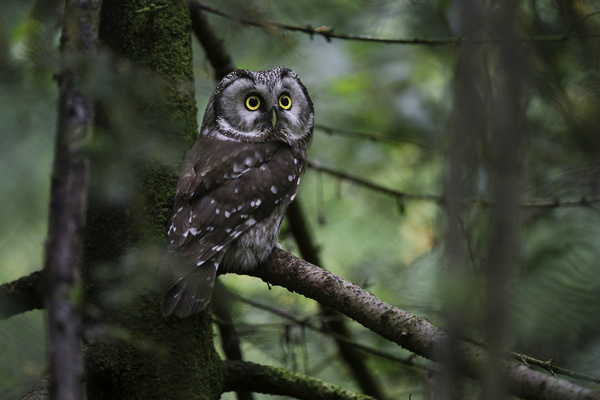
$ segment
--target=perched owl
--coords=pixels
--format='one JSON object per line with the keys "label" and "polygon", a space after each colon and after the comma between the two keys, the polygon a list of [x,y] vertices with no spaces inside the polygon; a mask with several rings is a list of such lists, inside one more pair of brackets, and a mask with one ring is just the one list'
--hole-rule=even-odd
{"label": "perched owl", "polygon": [[307,148],[312,139],[314,110],[312,102],[305,87],[295,72],[287,68],[280,67],[266,71],[236,70],[225,77],[218,85],[210,99],[204,115],[199,137],[184,161],[179,177],[172,216],[168,232],[170,256],[166,266],[168,276],[161,309],[165,315],[173,314],[184,317],[204,309],[210,301],[217,271],[242,272],[247,271],[266,259],[277,243],[280,225],[287,207],[295,197],[301,176],[306,168]]}

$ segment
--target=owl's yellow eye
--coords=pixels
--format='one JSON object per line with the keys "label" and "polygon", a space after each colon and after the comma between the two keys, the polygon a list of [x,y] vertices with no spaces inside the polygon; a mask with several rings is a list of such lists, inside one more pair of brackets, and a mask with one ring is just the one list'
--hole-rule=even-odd
{"label": "owl's yellow eye", "polygon": [[291,108],[292,102],[291,98],[287,95],[281,95],[279,98],[279,106],[285,110],[287,110]]}
{"label": "owl's yellow eye", "polygon": [[246,99],[245,104],[248,109],[252,111],[257,110],[260,106],[260,100],[258,96],[254,95],[249,95]]}

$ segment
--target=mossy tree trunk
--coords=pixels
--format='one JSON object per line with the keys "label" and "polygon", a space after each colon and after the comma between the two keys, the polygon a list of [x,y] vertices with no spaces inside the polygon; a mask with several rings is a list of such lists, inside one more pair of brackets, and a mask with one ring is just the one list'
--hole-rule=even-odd
{"label": "mossy tree trunk", "polygon": [[[165,318],[160,314],[159,294],[140,284],[140,277],[132,278],[126,267],[135,249],[150,242],[157,244],[164,242],[165,226],[170,210],[176,179],[176,170],[157,163],[134,157],[117,165],[129,165],[133,171],[122,171],[135,177],[132,184],[134,194],[128,201],[118,202],[92,192],[88,214],[88,226],[85,237],[85,256],[86,313],[91,331],[101,333],[86,345],[86,387],[88,399],[218,399],[222,391],[222,364],[214,349],[211,321],[206,312],[187,319]],[[194,95],[191,44],[191,26],[187,2],[181,1],[154,3],[144,0],[127,1],[105,0],[102,7],[100,29],[100,41],[115,57],[117,75],[126,69],[127,61],[150,72],[152,79],[160,82],[161,97],[167,106],[146,98],[134,106],[147,118],[168,118],[163,136],[182,155],[194,140],[197,128]],[[115,135],[110,113],[102,113],[103,105],[99,104],[97,136],[105,135],[104,141],[115,141],[122,145],[125,131]],[[120,149],[122,153],[103,158],[101,152],[92,170],[92,187],[99,187],[94,182],[102,179],[103,168],[110,168],[111,161],[137,152],[136,138],[132,139],[134,149]],[[161,256],[149,257],[140,251],[142,261],[147,261],[146,275],[154,275]],[[127,293],[128,301],[114,301],[107,293]],[[154,276],[147,277],[146,282],[154,282]]]}

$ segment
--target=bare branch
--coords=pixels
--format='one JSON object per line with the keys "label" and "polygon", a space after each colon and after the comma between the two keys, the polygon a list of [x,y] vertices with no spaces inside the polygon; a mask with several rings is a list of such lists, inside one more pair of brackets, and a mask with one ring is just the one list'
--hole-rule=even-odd
{"label": "bare branch", "polygon": [[283,31],[300,32],[308,34],[311,36],[323,36],[328,42],[332,39],[352,40],[357,41],[391,44],[399,44],[416,45],[420,44],[433,45],[454,45],[460,43],[460,39],[456,38],[447,38],[425,39],[418,38],[410,39],[392,39],[375,37],[364,35],[337,33],[331,27],[323,26],[315,28],[309,26],[303,27],[277,23],[272,21],[263,21],[259,22],[233,16],[219,10],[200,3],[194,0],[197,7],[207,12],[250,26],[273,29]]}
{"label": "bare branch", "polygon": [[390,189],[360,177],[356,176],[324,166],[317,161],[309,161],[308,166],[314,170],[322,172],[335,177],[344,181],[347,181],[380,193],[390,196],[397,199],[401,199],[420,200],[437,202],[441,202],[441,197],[436,195],[427,195],[413,194]]}
{"label": "bare branch", "polygon": [[[443,362],[447,338],[446,332],[423,318],[414,315],[386,303],[354,284],[279,249],[275,249],[268,260],[250,273],[268,283],[281,286],[315,300],[324,305],[335,309],[389,340],[418,355],[436,362]],[[545,399],[568,399],[587,400],[600,399],[600,392],[593,391],[531,369],[515,361],[503,360],[502,365],[504,374],[505,392],[526,399],[538,400]],[[474,379],[480,379],[486,365],[487,353],[485,349],[475,344],[462,341],[458,347],[460,357],[458,366],[463,374]]]}
{"label": "bare branch", "polygon": [[[391,189],[368,180],[364,178],[334,169],[323,165],[317,161],[309,161],[308,166],[313,170],[325,173],[336,178],[364,187],[375,192],[381,193],[399,200],[404,199],[422,201],[430,201],[435,202],[441,205],[445,204],[445,197],[441,195],[409,193]],[[580,207],[591,206],[600,202],[600,196],[581,196],[583,197],[568,199],[542,199],[522,200],[519,204],[521,208],[542,209],[549,209],[565,207]],[[493,200],[473,198],[462,199],[463,205],[484,206],[488,207],[496,205]]]}
{"label": "bare branch", "polygon": [[565,368],[560,367],[554,364],[553,360],[543,361],[523,354],[512,352],[508,353],[517,360],[529,365],[534,365],[543,369],[547,371],[552,374],[557,374],[580,380],[597,383],[600,383],[600,377],[592,376],[578,372],[569,370]]}
{"label": "bare branch", "polygon": [[341,387],[327,383],[315,378],[292,372],[283,368],[274,367],[239,361],[225,361],[225,378],[224,391],[246,391],[294,397],[298,399],[315,400],[376,400],[369,396],[353,393]]}
{"label": "bare branch", "polygon": [[[303,27],[279,23],[272,21],[255,21],[231,15],[219,10],[193,0],[194,7],[215,15],[250,26],[282,31],[299,32],[307,34],[312,38],[314,36],[322,36],[329,42],[333,39],[347,40],[387,44],[416,45],[427,45],[431,46],[448,45],[461,45],[467,41],[477,45],[501,42],[505,40],[501,38],[478,38],[476,39],[464,37],[430,38],[414,38],[410,39],[374,37],[366,35],[342,33],[336,33],[332,27],[326,26],[322,26],[314,28],[310,26]],[[525,43],[560,43],[575,38],[572,34],[575,27],[579,24],[584,22],[588,18],[597,14],[597,11],[583,17],[569,29],[566,33],[555,35],[541,35],[525,37],[521,37],[521,41]],[[600,35],[590,35],[589,38],[598,38]]]}

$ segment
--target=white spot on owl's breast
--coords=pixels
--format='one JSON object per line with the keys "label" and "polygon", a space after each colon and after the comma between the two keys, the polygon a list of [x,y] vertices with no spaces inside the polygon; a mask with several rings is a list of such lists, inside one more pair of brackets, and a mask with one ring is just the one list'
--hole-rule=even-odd
{"label": "white spot on owl's breast", "polygon": [[233,167],[233,171],[237,173],[243,171],[245,169],[244,165],[236,163],[235,163]]}

